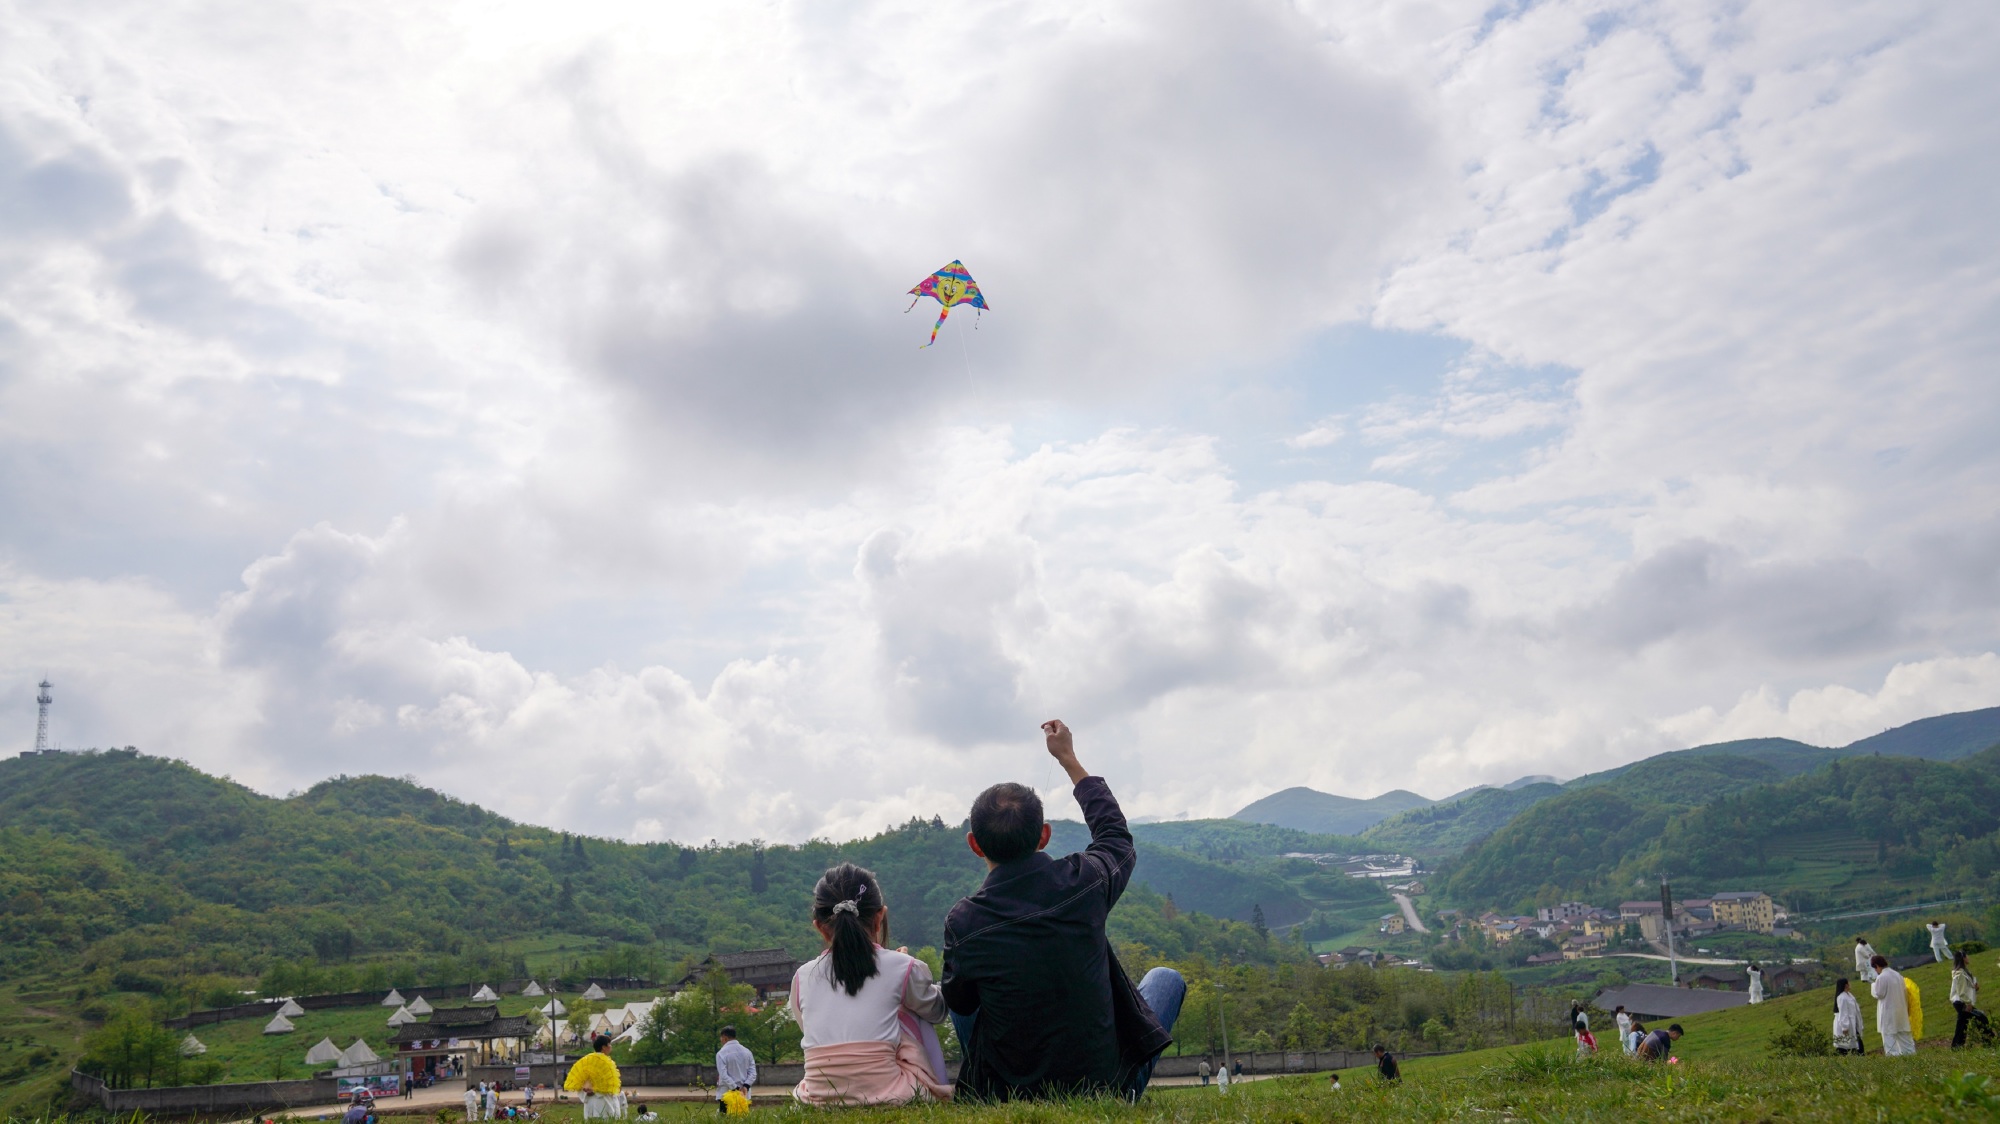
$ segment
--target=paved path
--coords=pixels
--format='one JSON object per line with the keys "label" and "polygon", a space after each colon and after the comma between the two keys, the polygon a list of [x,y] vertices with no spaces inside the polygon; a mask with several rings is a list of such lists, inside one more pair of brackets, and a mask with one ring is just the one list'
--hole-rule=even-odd
{"label": "paved path", "polygon": [[1405,893],[1395,893],[1391,895],[1399,906],[1405,917],[1407,924],[1418,933],[1428,933],[1429,931],[1419,918],[1411,900]]}

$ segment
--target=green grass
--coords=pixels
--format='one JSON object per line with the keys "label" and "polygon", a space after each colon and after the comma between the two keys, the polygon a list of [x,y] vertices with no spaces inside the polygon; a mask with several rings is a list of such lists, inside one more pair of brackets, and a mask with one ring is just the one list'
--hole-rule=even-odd
{"label": "green grass", "polygon": [[[1813,1059],[1780,1061],[1690,1060],[1676,1066],[1646,1065],[1614,1057],[1578,1062],[1565,1041],[1465,1062],[1451,1071],[1410,1066],[1402,1083],[1387,1087],[1368,1072],[1345,1076],[1341,1093],[1331,1093],[1322,1075],[1240,1083],[1225,1097],[1214,1088],[1182,1087],[1154,1089],[1136,1109],[1108,1100],[989,1106],[932,1106],[841,1110],[827,1119],[916,1124],[984,1124],[1003,1121],[1031,1124],[1081,1124],[1088,1121],[1158,1121],[1182,1124],[1228,1121],[1291,1124],[1333,1120],[1374,1121],[1827,1121],[1849,1124],[1861,1120],[1991,1121],[2000,1110],[2000,1056],[1988,1051],[1974,1056],[1930,1050],[1913,1059]],[[674,1103],[655,1106],[664,1123],[715,1119],[711,1103]],[[544,1124],[581,1124],[580,1108],[568,1106],[545,1113]],[[751,1118],[792,1111],[789,1100],[764,1099]],[[1981,1081],[1992,1108],[1978,1103]]]}

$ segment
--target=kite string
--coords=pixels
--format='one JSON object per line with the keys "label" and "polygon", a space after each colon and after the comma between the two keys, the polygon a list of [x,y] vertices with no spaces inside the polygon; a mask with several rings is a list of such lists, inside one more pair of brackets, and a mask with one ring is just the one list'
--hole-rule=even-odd
{"label": "kite string", "polygon": [[956,333],[961,341],[962,354],[969,391],[976,397],[976,385],[972,377],[969,364],[969,347],[966,343],[966,339],[962,329]]}

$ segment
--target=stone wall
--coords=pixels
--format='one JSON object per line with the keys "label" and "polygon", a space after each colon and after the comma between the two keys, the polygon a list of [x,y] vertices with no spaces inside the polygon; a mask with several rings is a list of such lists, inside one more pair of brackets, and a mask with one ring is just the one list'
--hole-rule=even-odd
{"label": "stone wall", "polygon": [[337,1098],[336,1083],[331,1077],[291,1081],[136,1089],[113,1089],[97,1078],[79,1071],[71,1071],[72,1091],[116,1117],[142,1113],[164,1115],[186,1115],[234,1112],[255,1112],[333,1103]]}

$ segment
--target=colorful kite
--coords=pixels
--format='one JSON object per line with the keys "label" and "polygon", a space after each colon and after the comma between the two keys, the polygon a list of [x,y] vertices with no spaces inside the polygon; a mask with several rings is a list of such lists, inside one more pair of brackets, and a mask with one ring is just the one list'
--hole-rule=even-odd
{"label": "colorful kite", "polygon": [[968,305],[982,311],[988,307],[978,286],[960,261],[955,260],[926,278],[909,292],[914,295],[911,308],[924,296],[930,296],[940,302],[941,310],[928,342],[923,347],[934,345],[938,333],[953,307],[961,304]]}

